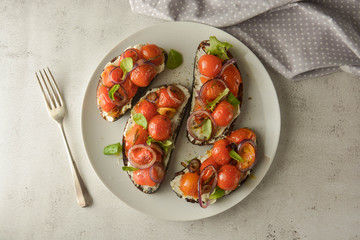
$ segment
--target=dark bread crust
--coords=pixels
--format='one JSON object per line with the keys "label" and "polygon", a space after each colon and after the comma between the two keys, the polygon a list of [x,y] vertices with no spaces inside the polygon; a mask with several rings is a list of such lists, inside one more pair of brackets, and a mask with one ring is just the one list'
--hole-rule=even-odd
{"label": "dark bread crust", "polygon": [[[117,120],[123,116],[131,107],[132,106],[137,102],[147,89],[149,87],[139,87],[134,97],[129,101],[131,105],[129,109],[126,111],[122,112],[122,110],[125,105],[123,106],[116,107],[109,112],[108,111],[108,116],[112,117],[113,119],[114,120],[110,122],[113,122]],[[97,93],[100,87],[103,86],[102,81],[101,74],[98,81],[98,84],[96,90],[96,100],[97,98]],[[103,116],[103,111],[97,100],[97,106],[99,110],[100,116],[105,120],[110,121]],[[160,48],[162,52],[164,55],[164,63],[166,66],[166,64],[168,57],[167,53],[164,49]],[[110,62],[112,63],[116,61],[121,55],[121,54],[118,56],[113,58]],[[155,80],[156,78],[160,73],[158,73],[151,82]]]}
{"label": "dark bread crust", "polygon": [[[209,145],[220,139],[224,136],[226,136],[233,130],[234,124],[238,116],[237,117],[233,119],[229,125],[224,129],[223,133],[218,136],[219,137],[209,139],[208,141],[203,141],[201,142],[194,139],[193,140],[191,136],[188,132],[187,136],[188,140],[193,144],[202,146],[205,145]],[[194,61],[194,66],[193,83],[193,87],[192,92],[196,91],[195,89],[195,85],[197,81],[200,81],[200,79],[196,79],[196,75],[195,72],[198,71],[198,56],[201,51],[205,51],[206,53],[206,49],[209,45],[209,40],[203,40],[199,45],[197,49]],[[241,82],[239,86],[238,94],[237,98],[240,102],[239,106],[240,110],[243,102],[243,82]],[[226,51],[229,58],[233,58],[233,56],[230,51]],[[238,69],[242,79],[243,79],[239,68],[237,64],[238,63],[234,63],[234,66]],[[190,109],[190,115],[193,111],[193,109]]]}
{"label": "dark bread crust", "polygon": [[[179,131],[183,121],[185,113],[186,113],[190,103],[191,93],[184,107],[180,113],[179,116],[181,120],[179,122],[175,130],[174,129],[173,144],[175,147]],[[160,187],[162,183],[160,183],[149,189],[149,191],[146,191],[143,186],[139,185],[132,180],[130,172],[127,172],[130,179],[137,188],[141,191],[145,193],[150,194],[155,193]],[[128,166],[129,165],[129,161],[125,153],[125,147],[123,147],[122,150],[122,154],[124,166]],[[173,151],[174,148],[172,148],[168,150],[169,157],[169,161],[168,161],[166,166],[165,167],[165,174],[167,172],[171,158]],[[129,118],[126,123],[124,129],[124,133],[122,141],[122,146],[125,146],[125,131],[129,122]],[[164,88],[168,87],[168,85],[164,85],[162,86],[155,88],[157,89]],[[143,95],[146,96],[147,94]],[[180,84],[175,84],[178,85]]]}

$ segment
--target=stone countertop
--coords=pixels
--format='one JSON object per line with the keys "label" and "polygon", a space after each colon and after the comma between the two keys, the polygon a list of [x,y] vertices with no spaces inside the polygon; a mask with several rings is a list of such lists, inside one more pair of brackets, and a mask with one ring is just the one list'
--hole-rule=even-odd
{"label": "stone countertop", "polygon": [[[289,81],[267,67],[275,86],[280,103],[282,127],[278,150],[270,170],[256,189],[240,203],[229,210],[210,218],[187,222],[172,222],[157,219],[132,209],[122,202],[106,188],[95,173],[86,155],[82,142],[80,120],[82,100],[90,77],[102,58],[120,41],[136,31],[164,21],[132,13],[128,1],[62,1],[50,3],[46,1],[5,1],[0,2],[0,70],[2,74],[2,82],[0,108],[1,125],[0,156],[1,160],[0,175],[0,239],[211,239],[215,236],[227,239],[360,239],[360,78],[343,72],[298,82]],[[94,201],[91,207],[83,209],[76,204],[73,184],[66,153],[57,127],[48,117],[33,71],[48,65],[55,70],[59,85],[63,92],[70,112],[65,120],[65,127],[73,154]]]}

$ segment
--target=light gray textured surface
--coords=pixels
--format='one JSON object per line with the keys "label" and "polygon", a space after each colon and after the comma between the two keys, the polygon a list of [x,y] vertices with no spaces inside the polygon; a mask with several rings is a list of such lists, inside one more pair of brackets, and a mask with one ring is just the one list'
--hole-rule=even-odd
{"label": "light gray textured surface", "polygon": [[[97,65],[107,52],[128,35],[150,25],[163,22],[155,18],[132,14],[127,0],[100,3],[76,1],[53,2],[39,1],[1,1],[0,6],[0,69],[2,76],[0,124],[0,239],[211,239],[215,236],[224,239],[360,239],[360,78],[346,73],[339,73],[300,82],[293,82],[283,78],[268,68],[278,94],[282,115],[282,129],[279,148],[269,172],[253,193],[233,208],[219,215],[207,219],[190,222],[168,222],[152,218],[128,207],[107,190],[96,175],[86,156],[81,137],[80,118],[82,100],[88,81]],[[94,199],[94,205],[83,210],[76,203],[66,154],[58,129],[48,116],[33,71],[44,66],[51,67],[64,93],[70,114],[66,117],[65,126],[73,153],[85,181]]]}

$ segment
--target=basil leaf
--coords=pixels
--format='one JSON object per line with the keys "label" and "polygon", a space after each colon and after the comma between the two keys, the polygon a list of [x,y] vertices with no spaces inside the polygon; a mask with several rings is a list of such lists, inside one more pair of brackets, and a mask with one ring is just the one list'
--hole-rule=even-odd
{"label": "basil leaf", "polygon": [[212,131],[212,123],[210,119],[208,118],[207,118],[202,125],[202,129],[203,135],[204,135],[206,140],[207,140],[211,137]]}
{"label": "basil leaf", "polygon": [[216,187],[213,192],[210,196],[209,198],[212,200],[215,199],[222,198],[220,197],[224,196],[225,192],[224,190],[218,187]]}
{"label": "basil leaf", "polygon": [[207,104],[206,108],[211,110],[212,111],[213,111],[216,105],[222,98],[228,94],[230,90],[227,87],[216,99],[211,102]]}
{"label": "basil leaf", "polygon": [[121,144],[119,143],[115,143],[117,144],[112,144],[105,147],[103,153],[106,155],[112,155],[119,154],[121,152],[122,148]]}
{"label": "basil leaf", "polygon": [[151,145],[152,142],[157,143],[161,146],[160,147],[165,151],[165,154],[173,144],[170,140],[163,141],[159,141],[154,139],[150,136],[148,136],[147,142],[146,140],[147,145]]}
{"label": "basil leaf", "polygon": [[229,58],[227,55],[227,51],[230,47],[234,47],[232,45],[226,42],[222,42],[218,40],[215,36],[212,36],[208,39],[210,39],[210,46],[207,51],[208,55],[209,54],[215,55],[224,60],[229,59]]}
{"label": "basil leaf", "polygon": [[227,98],[227,101],[232,104],[232,105],[236,107],[236,106],[240,104],[240,101],[230,92]]}
{"label": "basil leaf", "polygon": [[173,49],[171,49],[168,54],[168,58],[167,60],[166,67],[169,69],[174,69],[178,67],[183,63],[183,59],[181,53]]}
{"label": "basil leaf", "polygon": [[119,84],[117,84],[113,86],[110,90],[108,94],[109,94],[109,98],[114,101],[114,95],[117,90],[118,92],[119,86],[120,88]]}
{"label": "basil leaf", "polygon": [[230,157],[240,162],[245,162],[239,154],[233,150],[231,150],[230,153]]}
{"label": "basil leaf", "polygon": [[147,125],[148,125],[147,121],[144,115],[140,113],[137,113],[133,115],[133,119],[135,122],[137,124],[141,126],[145,129],[147,129]]}
{"label": "basil leaf", "polygon": [[120,63],[120,68],[121,68],[123,72],[123,76],[122,79],[124,79],[127,73],[131,71],[134,65],[133,63],[133,59],[130,57],[126,57],[128,58],[124,58]]}
{"label": "basil leaf", "polygon": [[124,171],[134,171],[139,170],[137,168],[129,166],[123,166],[122,169]]}

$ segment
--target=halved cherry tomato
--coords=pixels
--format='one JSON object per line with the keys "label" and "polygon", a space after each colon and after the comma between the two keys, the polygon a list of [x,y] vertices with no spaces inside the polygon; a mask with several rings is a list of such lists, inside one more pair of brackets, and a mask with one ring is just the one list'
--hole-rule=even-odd
{"label": "halved cherry tomato", "polygon": [[131,80],[130,82],[130,78],[129,77],[122,83],[121,84],[125,90],[128,98],[131,99],[136,93],[138,89],[138,85],[137,87]]}
{"label": "halved cherry tomato", "polygon": [[176,87],[174,86],[171,87],[173,88],[170,88],[171,93],[173,98],[175,98],[179,101],[176,101],[169,96],[169,93],[167,88],[161,88],[159,92],[158,93],[159,96],[158,107],[164,107],[177,108],[181,105],[184,100],[184,95],[182,91]]}
{"label": "halved cherry tomato", "polygon": [[103,111],[108,112],[114,108],[115,106],[115,105],[111,100],[109,97],[108,91],[109,91],[107,87],[106,86],[102,86],[98,89],[97,96],[98,102],[100,106]]}
{"label": "halved cherry tomato", "polygon": [[251,130],[247,128],[241,128],[231,132],[231,133],[227,138],[229,141],[234,143],[237,145],[242,141],[246,139],[250,139],[255,142],[256,142],[256,134]]}
{"label": "halved cherry tomato", "polygon": [[199,72],[203,75],[207,77],[213,78],[217,76],[220,72],[222,67],[222,63],[221,59],[213,55],[209,54],[204,54],[206,55],[201,56],[199,60],[198,66]]}
{"label": "halved cherry tomato", "polygon": [[104,85],[108,87],[112,87],[115,83],[119,83],[122,79],[123,72],[121,68],[113,66],[114,65],[108,65],[104,70],[101,75],[103,82]]}
{"label": "halved cherry tomato", "polygon": [[148,168],[144,169],[140,169],[133,172],[133,178],[136,183],[140,185],[153,186],[154,186],[158,183],[155,183],[152,179],[151,181],[149,170],[151,168]]}
{"label": "halved cherry tomato", "polygon": [[252,166],[254,163],[256,159],[256,150],[253,145],[252,145],[249,143],[244,143],[241,148],[242,149],[239,149],[238,153],[242,158],[245,161],[243,162],[238,162],[237,165],[240,171],[245,170]]}
{"label": "halved cherry tomato", "polygon": [[152,138],[159,141],[163,141],[169,138],[171,134],[171,121],[168,117],[161,115],[157,115],[153,117],[148,124],[148,131]]}
{"label": "halved cherry tomato", "polygon": [[183,193],[185,196],[189,196],[198,197],[198,183],[199,177],[198,173],[194,173],[188,172],[181,176],[180,183],[180,189]]}
{"label": "halved cherry tomato", "polygon": [[225,190],[235,190],[237,187],[239,183],[239,181],[241,177],[241,173],[236,166],[230,165],[223,165],[218,172],[218,179],[217,186],[222,189]]}
{"label": "halved cherry tomato", "polygon": [[129,149],[133,146],[139,144],[145,144],[147,140],[148,136],[148,132],[142,126],[135,124],[135,125],[131,127],[129,131],[126,133],[125,140],[125,150],[126,156]]}
{"label": "halved cherry tomato", "polygon": [[124,58],[131,57],[133,59],[133,63],[134,63],[139,59],[141,58],[141,51],[137,49],[133,48],[131,48],[126,50],[125,50],[120,57],[119,62],[120,63]]}
{"label": "halved cherry tomato", "polygon": [[242,79],[241,75],[239,71],[234,65],[231,65],[227,67],[226,68],[222,74],[221,77],[227,85],[227,86],[232,94],[235,96],[237,96],[240,83],[242,83]]}
{"label": "halved cherry tomato", "polygon": [[[217,170],[221,167],[220,166],[211,155],[210,157],[205,160],[205,161],[201,163],[200,172],[201,173],[205,167],[207,167],[209,165],[213,165],[216,170]],[[203,181],[210,178],[213,173],[212,169],[206,169],[202,178]]]}
{"label": "halved cherry tomato", "polygon": [[203,101],[205,104],[214,100],[225,90],[225,86],[224,85],[221,81],[214,79],[209,81],[205,83],[207,84],[203,86],[201,90],[201,97]]}
{"label": "halved cherry tomato", "polygon": [[157,45],[153,44],[147,44],[143,46],[142,45],[141,51],[142,57],[145,59],[149,60],[156,65],[159,65],[163,63],[164,61],[164,56],[161,50]]}
{"label": "halved cherry tomato", "polygon": [[211,151],[212,152],[212,156],[219,165],[223,165],[227,164],[231,161],[230,152],[232,149],[231,145],[229,141],[225,139],[221,139],[215,142]]}
{"label": "halved cherry tomato", "polygon": [[230,103],[226,101],[221,101],[216,107],[212,114],[213,117],[215,122],[218,126],[226,126],[233,120],[235,112],[235,110],[234,106]]}
{"label": "halved cherry tomato", "polygon": [[135,105],[134,110],[137,113],[141,113],[146,119],[148,123],[154,116],[158,115],[157,108],[155,104],[153,103],[151,103],[144,99]]}
{"label": "halved cherry tomato", "polygon": [[143,64],[133,69],[130,74],[130,79],[133,83],[139,87],[144,87],[148,86],[155,76],[157,72],[154,66],[147,64]]}
{"label": "halved cherry tomato", "polygon": [[150,163],[156,156],[156,152],[153,153],[155,153],[155,157],[152,152],[145,148],[137,148],[131,150],[130,154],[128,154],[128,158],[131,158],[131,161],[140,166],[144,166],[152,163]]}

